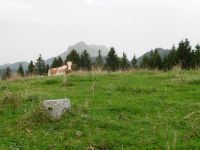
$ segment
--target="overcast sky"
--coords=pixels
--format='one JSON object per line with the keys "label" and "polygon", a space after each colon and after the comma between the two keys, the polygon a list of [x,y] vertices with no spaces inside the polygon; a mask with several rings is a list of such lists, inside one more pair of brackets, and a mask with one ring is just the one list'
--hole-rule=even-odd
{"label": "overcast sky", "polygon": [[158,47],[167,48],[165,49],[171,48],[173,44],[176,44],[181,40],[185,38],[189,38],[193,45],[200,42],[200,0],[0,0],[0,64],[7,63],[12,63],[18,61],[28,61],[35,58],[41,53],[45,59],[59,54],[65,51],[69,45],[72,45],[80,41],[84,41],[89,44],[94,44],[105,45],[109,47],[114,46],[119,55],[121,55],[123,51],[131,58],[134,53],[138,56],[151,49]]}

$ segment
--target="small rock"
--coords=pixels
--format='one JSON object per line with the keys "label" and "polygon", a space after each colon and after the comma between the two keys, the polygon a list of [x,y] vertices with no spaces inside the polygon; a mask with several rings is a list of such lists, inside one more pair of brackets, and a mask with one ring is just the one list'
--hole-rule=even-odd
{"label": "small rock", "polygon": [[70,101],[69,99],[59,99],[57,100],[47,100],[43,101],[43,105],[44,109],[47,114],[47,115],[51,117],[51,119],[55,120],[59,120],[64,113],[69,110],[70,110],[71,106]]}
{"label": "small rock", "polygon": [[88,150],[94,150],[94,147],[90,145],[87,149]]}
{"label": "small rock", "polygon": [[77,137],[81,137],[82,136],[82,132],[80,131],[76,131],[76,135]]}

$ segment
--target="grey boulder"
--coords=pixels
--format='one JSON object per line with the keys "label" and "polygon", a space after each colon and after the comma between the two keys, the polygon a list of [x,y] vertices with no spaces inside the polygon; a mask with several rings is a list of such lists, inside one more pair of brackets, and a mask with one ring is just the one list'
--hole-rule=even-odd
{"label": "grey boulder", "polygon": [[45,111],[50,118],[50,119],[55,120],[59,120],[63,114],[71,109],[71,104],[69,99],[59,99],[57,100],[44,100],[43,103],[43,107]]}

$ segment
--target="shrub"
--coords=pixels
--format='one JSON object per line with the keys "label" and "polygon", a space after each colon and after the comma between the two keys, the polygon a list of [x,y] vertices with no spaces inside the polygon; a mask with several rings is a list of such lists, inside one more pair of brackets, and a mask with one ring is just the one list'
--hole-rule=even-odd
{"label": "shrub", "polygon": [[5,85],[0,85],[0,89],[1,91],[5,91],[8,87]]}
{"label": "shrub", "polygon": [[28,95],[23,99],[26,101],[38,101],[39,99],[39,95],[37,93],[33,93]]}
{"label": "shrub", "polygon": [[12,93],[8,91],[6,91],[5,94],[4,98],[3,96],[2,104],[3,108],[7,107],[11,108],[12,112],[15,113],[17,109],[20,104],[21,100],[21,97],[19,93],[17,94]]}

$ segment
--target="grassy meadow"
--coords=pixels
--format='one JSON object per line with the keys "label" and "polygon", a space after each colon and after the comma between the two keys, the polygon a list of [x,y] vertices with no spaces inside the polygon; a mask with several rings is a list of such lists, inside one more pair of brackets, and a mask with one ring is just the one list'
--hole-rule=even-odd
{"label": "grassy meadow", "polygon": [[[190,71],[174,70],[169,72],[149,71],[136,71],[109,73],[105,72],[97,73],[76,72],[66,76],[50,77],[35,77],[5,81],[0,81],[0,150],[60,150],[64,149],[68,150],[84,150],[88,149],[103,150],[133,150],[137,149],[168,150],[181,150],[185,149],[196,150],[200,150],[200,71]],[[47,118],[41,108],[42,101],[48,99],[62,99],[68,97],[73,105],[71,111],[64,115],[60,121],[52,121]]]}

